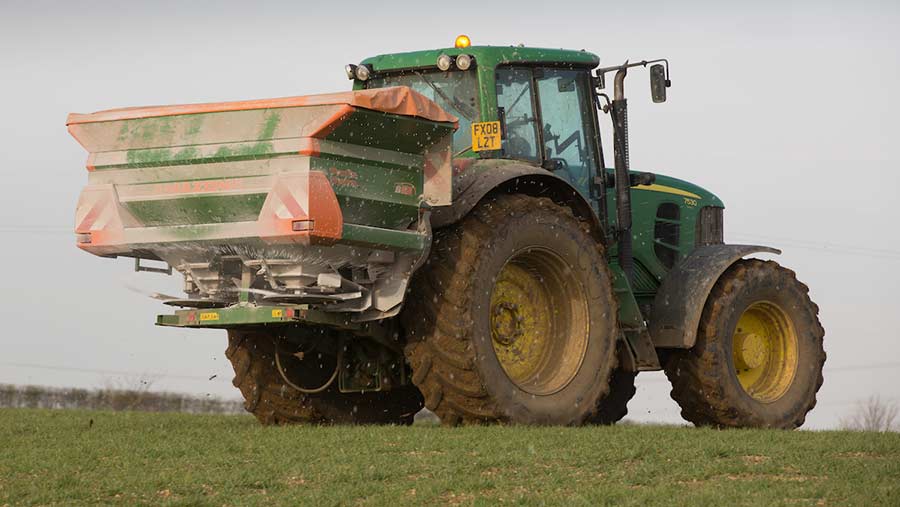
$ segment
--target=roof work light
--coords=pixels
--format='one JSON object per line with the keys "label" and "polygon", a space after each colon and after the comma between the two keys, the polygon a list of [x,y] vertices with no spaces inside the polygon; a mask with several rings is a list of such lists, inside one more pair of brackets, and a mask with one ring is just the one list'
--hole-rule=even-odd
{"label": "roof work light", "polygon": [[455,40],[455,47],[461,49],[467,48],[471,46],[471,42],[470,38],[466,35],[458,35]]}

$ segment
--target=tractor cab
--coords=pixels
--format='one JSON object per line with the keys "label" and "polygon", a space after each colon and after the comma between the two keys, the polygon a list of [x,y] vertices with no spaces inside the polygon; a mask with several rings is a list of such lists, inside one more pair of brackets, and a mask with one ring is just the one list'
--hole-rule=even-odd
{"label": "tractor cab", "polygon": [[432,100],[459,119],[459,127],[453,141],[454,157],[501,158],[521,161],[545,168],[567,181],[588,199],[599,197],[592,183],[603,165],[596,115],[597,103],[594,95],[591,72],[599,63],[599,57],[588,52],[518,47],[469,46],[467,36],[459,36],[454,48],[377,56],[346,67],[348,77],[355,80],[354,89],[367,89],[394,86],[407,86]]}

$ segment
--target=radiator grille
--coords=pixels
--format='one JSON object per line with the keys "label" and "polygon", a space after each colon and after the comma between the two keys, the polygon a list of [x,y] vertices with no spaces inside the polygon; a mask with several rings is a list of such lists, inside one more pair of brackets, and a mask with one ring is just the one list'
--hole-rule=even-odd
{"label": "radiator grille", "polygon": [[663,265],[667,268],[672,268],[680,257],[680,208],[676,204],[668,202],[664,202],[657,208],[656,220],[654,228],[654,251],[656,256]]}

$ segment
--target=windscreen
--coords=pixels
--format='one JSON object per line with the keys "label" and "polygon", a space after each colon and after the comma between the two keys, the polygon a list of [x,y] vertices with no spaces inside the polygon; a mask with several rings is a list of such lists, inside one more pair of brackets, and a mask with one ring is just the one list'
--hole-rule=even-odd
{"label": "windscreen", "polygon": [[460,126],[454,135],[453,142],[454,153],[458,154],[471,148],[470,124],[478,119],[477,73],[472,71],[418,71],[412,70],[394,74],[372,77],[367,83],[367,88],[379,88],[395,86],[406,86],[427,97],[436,103],[447,112],[458,117]]}

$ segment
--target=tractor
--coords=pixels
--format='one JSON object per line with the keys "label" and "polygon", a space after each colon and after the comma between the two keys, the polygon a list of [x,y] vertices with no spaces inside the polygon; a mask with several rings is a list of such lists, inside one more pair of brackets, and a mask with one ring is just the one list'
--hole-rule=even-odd
{"label": "tractor", "polygon": [[[664,370],[685,419],[696,425],[792,429],[802,425],[822,383],[824,332],[806,286],[780,264],[747,256],[781,253],[772,247],[724,244],[723,202],[704,188],[669,176],[630,170],[626,83],[627,74],[648,69],[652,102],[665,102],[671,82],[667,59],[600,67],[599,57],[586,51],[474,45],[461,35],[453,47],[376,56],[344,68],[353,90],[338,93],[234,102],[120,109],[68,116],[68,130],[88,150],[88,183],[76,209],[76,245],[100,257],[131,257],[136,270],[183,274],[184,296],[156,296],[176,311],[157,316],[158,326],[228,330],[227,350],[246,409],[264,424],[313,423],[409,424],[424,405],[446,425],[496,423],[531,425],[611,424],[625,417],[638,372]],[[613,143],[610,162],[599,133],[610,127]]]}

